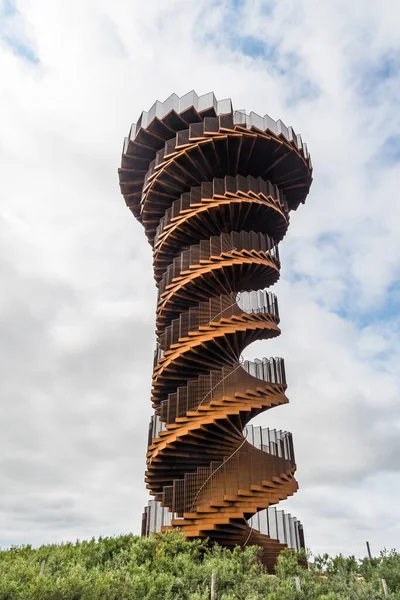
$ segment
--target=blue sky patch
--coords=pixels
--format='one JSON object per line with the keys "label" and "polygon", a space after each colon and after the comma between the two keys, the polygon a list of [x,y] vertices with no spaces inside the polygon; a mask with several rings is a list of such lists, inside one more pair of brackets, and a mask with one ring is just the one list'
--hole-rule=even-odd
{"label": "blue sky patch", "polygon": [[381,103],[381,95],[385,85],[398,76],[400,61],[400,53],[387,53],[372,64],[368,63],[362,66],[362,70],[355,74],[358,81],[356,89],[358,94],[362,97],[363,104],[368,105],[373,105]]}
{"label": "blue sky patch", "polygon": [[35,64],[39,62],[39,60],[33,48],[28,45],[16,36],[10,33],[10,29],[7,25],[7,21],[15,17],[18,13],[15,3],[11,0],[5,0],[1,6],[0,19],[0,38],[15,54],[28,61]]}
{"label": "blue sky patch", "polygon": [[4,0],[1,6],[1,16],[9,16],[15,14],[17,11],[15,6],[15,2],[12,0]]}
{"label": "blue sky patch", "polygon": [[243,54],[254,58],[263,57],[270,53],[268,51],[268,46],[261,40],[255,37],[251,36],[245,36],[241,38],[237,38],[232,40],[232,44],[235,45],[235,41],[237,42]]}
{"label": "blue sky patch", "polygon": [[387,138],[378,150],[377,154],[377,158],[380,163],[384,163],[386,167],[391,166],[395,164],[400,161],[400,134],[396,134],[398,135],[393,135]]}

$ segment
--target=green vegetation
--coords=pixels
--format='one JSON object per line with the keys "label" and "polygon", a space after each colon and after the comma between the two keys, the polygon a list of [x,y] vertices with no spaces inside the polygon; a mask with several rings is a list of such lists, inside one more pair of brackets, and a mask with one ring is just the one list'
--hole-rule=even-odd
{"label": "green vegetation", "polygon": [[[142,538],[129,535],[67,544],[46,546],[34,549],[29,546],[0,551],[0,600],[125,600],[209,600],[211,573],[217,573],[216,600],[376,600],[385,598],[380,578],[385,578],[390,591],[389,599],[400,599],[400,554],[395,552],[383,553],[379,559],[358,561],[341,556],[331,559],[327,555],[309,561],[309,571],[298,565],[300,556],[286,549],[279,558],[276,575],[268,575],[258,561],[256,548],[228,551],[218,547],[210,548],[202,541],[186,542],[180,532],[171,532],[149,538]],[[294,578],[297,574],[301,580],[301,591],[296,591]],[[39,574],[43,560],[45,562],[43,574]]]}

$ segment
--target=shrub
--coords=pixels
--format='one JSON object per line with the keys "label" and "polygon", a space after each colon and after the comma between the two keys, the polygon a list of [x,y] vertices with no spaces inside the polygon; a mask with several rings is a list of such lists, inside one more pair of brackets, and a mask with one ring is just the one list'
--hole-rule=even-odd
{"label": "shrub", "polygon": [[[228,550],[218,546],[209,547],[206,540],[186,541],[178,530],[145,538],[130,535],[34,548],[26,546],[0,551],[0,600],[209,600],[212,572],[217,575],[217,600],[377,600],[383,598],[381,578],[386,578],[391,599],[400,598],[400,554],[394,551],[381,553],[378,559],[357,561],[354,557],[337,556],[332,558],[327,555],[308,558],[308,568],[304,568],[307,558],[304,553],[297,554],[287,548],[279,557],[275,575],[268,575],[258,559],[258,549],[254,547]],[[301,591],[296,591],[294,577],[301,578]],[[43,575],[39,574],[42,560],[46,561]]]}

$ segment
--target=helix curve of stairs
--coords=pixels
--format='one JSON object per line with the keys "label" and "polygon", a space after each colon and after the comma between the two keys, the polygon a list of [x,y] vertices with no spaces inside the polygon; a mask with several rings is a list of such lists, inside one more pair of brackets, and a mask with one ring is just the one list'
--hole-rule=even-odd
{"label": "helix curve of stairs", "polygon": [[249,422],[260,413],[287,402],[285,367],[282,359],[263,359],[250,363],[241,359],[244,349],[255,340],[272,339],[280,334],[277,298],[267,290],[280,278],[279,244],[285,235],[289,224],[289,212],[305,201],[311,183],[312,165],[306,146],[291,128],[270,118],[233,110],[230,100],[217,102],[212,93],[199,97],[192,92],[181,98],[173,95],[163,103],[157,102],[148,113],[144,113],[125,141],[119,174],[121,191],[130,210],[142,224],[153,251],[154,276],[158,290],[156,317],[157,343],[154,360],[152,399],[154,414],[150,423],[145,481],[152,497],[173,515],[168,527],[181,527],[187,538],[204,537],[227,546],[256,544],[262,547],[262,561],[271,571],[284,544],[254,529],[248,522],[252,516],[294,494],[298,486],[294,476],[296,468],[291,433],[266,431],[266,442],[256,447],[245,438]]}

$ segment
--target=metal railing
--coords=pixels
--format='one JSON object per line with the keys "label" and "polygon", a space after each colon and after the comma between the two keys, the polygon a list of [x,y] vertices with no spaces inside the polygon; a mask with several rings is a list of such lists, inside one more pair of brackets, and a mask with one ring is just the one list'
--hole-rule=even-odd
{"label": "metal railing", "polygon": [[[297,518],[281,510],[277,510],[276,507],[271,507],[261,511],[256,514],[247,521],[250,528],[250,533],[244,545],[248,542],[251,532],[258,532],[280,542],[297,551],[305,547],[304,533],[302,524]],[[154,533],[160,532],[162,527],[171,525],[172,520],[179,518],[176,514],[170,512],[169,508],[161,505],[161,503],[155,500],[150,500],[147,507],[144,508],[143,519],[142,535],[148,536]]]}
{"label": "metal railing", "polygon": [[[288,127],[280,120],[276,121],[268,115],[262,116],[252,112],[248,114],[243,111],[231,111],[222,117],[225,122],[225,126],[232,127],[236,125],[244,126],[248,129],[256,129],[260,131],[272,133],[274,136],[283,138],[303,154],[305,159],[310,160],[308,149],[306,144],[302,142],[301,136],[296,134],[292,127]],[[208,121],[193,122],[185,129],[178,131],[165,141],[164,145],[155,150],[155,158],[149,162],[148,169],[144,177],[144,182],[143,189],[146,189],[157,168],[165,159],[178,151],[193,140],[203,137],[207,133],[214,133],[219,130],[221,122],[221,118],[217,118],[208,119]],[[138,122],[134,128],[131,128],[130,136],[124,143],[124,153],[128,151],[129,141],[135,139],[136,135],[140,132],[141,124],[145,122],[147,128],[153,119],[148,120],[149,113],[143,112]],[[149,112],[151,112],[154,106],[162,106],[162,103],[157,102]]]}
{"label": "metal railing", "polygon": [[[278,187],[270,182],[259,177],[255,178],[251,176],[246,177],[238,175],[235,177],[227,176],[223,179],[219,178],[215,178],[210,182],[202,182],[201,186],[191,188],[190,192],[185,192],[176,200],[172,204],[165,212],[156,230],[154,241],[154,245],[156,246],[161,236],[172,221],[181,215],[211,200],[216,197],[220,198],[227,194],[237,193],[241,195],[251,197],[248,193],[260,195],[262,200],[266,204],[272,203],[278,206],[284,213],[287,217],[288,209],[288,205],[285,197]],[[232,197],[227,195],[224,201],[229,201]]]}
{"label": "metal railing", "polygon": [[163,507],[160,502],[154,500],[150,500],[144,510],[142,522],[143,523],[142,530],[142,534],[147,536],[153,533],[160,532],[163,526],[170,526],[172,520],[177,516],[169,511],[168,507]]}
{"label": "metal railing", "polygon": [[155,438],[159,437],[160,432],[166,430],[166,423],[160,419],[159,415],[155,414],[151,416],[149,425],[148,442],[148,446],[150,446]]}
{"label": "metal railing", "polygon": [[[250,490],[252,485],[261,485],[263,481],[269,481],[295,467],[294,459],[280,456],[279,445],[275,448],[271,446],[260,451],[250,444],[242,441],[239,448],[230,455],[218,461],[212,461],[208,467],[199,467],[195,473],[188,473],[181,479],[175,479],[172,485],[163,487],[162,503],[180,516],[187,512],[192,512],[195,506],[204,506],[213,501],[221,501],[230,496],[237,497],[238,490]],[[291,439],[291,434],[285,432],[286,437]],[[287,445],[292,446],[291,440]]]}
{"label": "metal railing", "polygon": [[[246,361],[239,363],[236,367],[214,372],[219,378],[213,380],[213,374],[200,376],[202,382],[196,381],[188,382],[188,386],[178,387],[178,393],[170,394],[168,400],[161,402],[160,414],[155,413],[151,418],[149,428],[149,445],[158,437],[160,432],[166,430],[166,423],[173,423],[177,417],[185,416],[190,410],[194,410],[200,406],[208,406],[213,398],[221,400],[224,395],[229,395],[235,391],[240,392],[246,390],[253,382],[254,388],[260,387],[260,381],[285,385],[283,359],[274,358],[264,359],[252,362]],[[247,440],[257,448],[287,458],[294,458],[293,446],[287,450],[284,432],[247,425]],[[213,383],[202,398],[197,395],[205,390],[204,379],[209,378],[208,384]],[[239,380],[237,372],[240,368],[243,372]],[[283,442],[283,450],[273,450],[277,446],[282,447]],[[251,370],[255,375],[249,374]]]}
{"label": "metal railing", "polygon": [[[125,139],[123,151],[127,153],[129,141],[134,140],[141,130],[149,127],[155,118],[162,120],[172,111],[179,114],[192,108],[197,113],[213,110],[215,116],[229,117],[233,123],[249,128],[255,127],[260,130],[270,132],[277,136],[284,137],[288,142],[293,143],[301,150],[306,158],[309,156],[306,146],[302,141],[301,136],[296,134],[292,127],[288,127],[280,120],[276,121],[266,114],[262,116],[252,112],[248,114],[243,110],[234,110],[230,99],[217,100],[212,92],[199,96],[192,91],[180,97],[173,93],[163,102],[157,100],[147,112],[143,110],[136,124],[132,124],[129,137]],[[194,119],[194,123],[190,127],[203,125]]]}
{"label": "metal railing", "polygon": [[291,515],[286,513],[282,510],[277,510],[276,507],[269,507],[269,508],[259,512],[247,521],[249,525],[252,529],[270,537],[270,538],[279,540],[280,543],[285,544],[289,547],[297,551],[305,547],[304,533],[302,524],[299,520]]}
{"label": "metal railing", "polygon": [[156,346],[156,347],[154,351],[153,368],[155,368],[158,362],[163,358],[164,352],[159,343],[157,341]]}
{"label": "metal railing", "polygon": [[279,268],[279,254],[278,247],[270,236],[260,233],[241,231],[243,232],[232,232],[229,234],[222,234],[219,236],[211,236],[209,239],[201,240],[199,244],[191,246],[179,254],[168,267],[164,273],[159,284],[159,296],[163,293],[168,286],[172,283],[173,279],[194,268],[198,269],[203,261],[207,262],[214,258],[221,258],[223,254],[228,254],[234,251],[240,252],[244,250],[262,252],[267,253]]}
{"label": "metal railing", "polygon": [[195,511],[196,503],[197,500],[203,490],[212,479],[214,475],[216,475],[218,471],[224,467],[228,461],[229,461],[238,453],[239,453],[242,448],[246,442],[246,436],[241,443],[234,451],[231,455],[227,457],[211,472],[207,478],[201,485],[193,499],[190,511],[191,512]]}
{"label": "metal railing", "polygon": [[169,394],[166,400],[161,402],[159,411],[160,419],[166,423],[173,423],[177,417],[185,416],[187,412],[197,409],[200,405],[205,406],[210,405],[213,400],[220,400],[224,397],[234,397],[236,393],[243,393],[248,389],[262,388],[262,382],[286,386],[286,376],[283,358],[264,358],[253,361],[244,361],[233,366],[211,371],[206,374],[201,375],[196,379],[188,381],[186,385],[178,387],[176,392]]}
{"label": "metal railing", "polygon": [[267,428],[263,428],[260,426],[247,425],[244,431],[247,441],[253,445],[256,448],[272,455],[278,456],[295,463],[294,450],[291,433],[285,431]]}
{"label": "metal railing", "polygon": [[187,311],[182,313],[167,326],[159,339],[159,346],[154,365],[172,345],[178,343],[180,339],[188,337],[189,333],[194,333],[198,331],[201,326],[209,327],[213,322],[218,323],[224,319],[228,319],[234,316],[239,316],[247,314],[268,314],[275,322],[279,322],[279,315],[277,299],[275,295],[263,290],[258,291],[242,292],[239,294],[233,293],[211,298],[207,301],[201,302],[198,306],[192,307]]}

